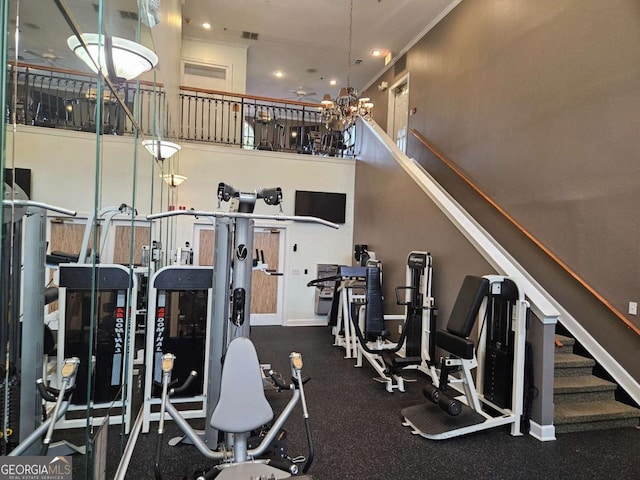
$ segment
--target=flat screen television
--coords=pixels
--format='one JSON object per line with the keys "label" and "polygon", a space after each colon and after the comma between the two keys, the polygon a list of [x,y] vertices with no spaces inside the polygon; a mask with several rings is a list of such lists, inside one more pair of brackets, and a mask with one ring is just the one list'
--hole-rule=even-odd
{"label": "flat screen television", "polygon": [[295,215],[304,216],[312,216],[321,218],[336,223],[341,224],[345,224],[346,197],[345,193],[306,191],[297,190],[295,193]]}

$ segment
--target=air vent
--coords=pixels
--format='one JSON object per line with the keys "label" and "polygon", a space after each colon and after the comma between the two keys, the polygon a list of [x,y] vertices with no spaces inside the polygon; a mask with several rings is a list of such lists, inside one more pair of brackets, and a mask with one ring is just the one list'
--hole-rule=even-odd
{"label": "air vent", "polygon": [[242,33],[242,38],[245,39],[258,40],[259,33],[244,31]]}
{"label": "air vent", "polygon": [[127,11],[119,10],[119,13],[122,19],[124,19],[138,21],[138,16],[137,12],[131,11]]}
{"label": "air vent", "polygon": [[394,75],[398,75],[406,69],[406,55],[403,55],[402,57],[397,60],[393,67],[394,69]]}
{"label": "air vent", "polygon": [[212,78],[226,80],[226,68],[222,68],[205,65],[200,65],[185,63],[184,68],[184,73],[208,78]]}

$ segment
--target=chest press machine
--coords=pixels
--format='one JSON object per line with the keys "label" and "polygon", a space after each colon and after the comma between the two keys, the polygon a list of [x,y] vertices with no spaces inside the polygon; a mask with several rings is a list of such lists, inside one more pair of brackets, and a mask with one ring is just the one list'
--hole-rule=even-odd
{"label": "chest press machine", "polygon": [[[403,425],[412,428],[412,433],[434,440],[444,439],[505,425],[511,425],[511,435],[521,435],[521,419],[523,411],[524,370],[526,323],[528,304],[512,279],[503,276],[489,275],[484,277],[466,276],[459,292],[446,328],[435,332],[435,345],[446,353],[441,357],[439,375],[433,377],[433,385],[423,391],[428,400],[421,404],[405,408],[401,412],[404,419]],[[481,322],[478,328],[477,343],[470,339],[478,318]],[[471,374],[474,368],[476,372],[476,381]]]}

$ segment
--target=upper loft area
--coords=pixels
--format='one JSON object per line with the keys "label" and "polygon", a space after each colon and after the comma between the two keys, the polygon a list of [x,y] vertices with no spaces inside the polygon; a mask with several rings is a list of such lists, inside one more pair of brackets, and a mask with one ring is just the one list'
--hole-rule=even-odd
{"label": "upper loft area", "polygon": [[[320,107],[325,93],[338,100],[342,87],[364,90],[385,69],[390,68],[416,40],[455,7],[461,0],[434,0],[427,6],[420,0],[407,0],[396,6],[385,1],[362,5],[352,0],[333,0],[310,14],[294,0],[267,1],[239,0],[232,5],[216,0],[199,1],[103,0],[62,0],[54,2],[9,2],[7,42],[3,47],[10,70],[5,83],[16,98],[8,98],[4,121],[24,124],[120,135],[135,133],[173,140],[214,143],[245,148],[342,157],[353,157],[355,140],[352,130],[329,120]],[[82,37],[100,31],[104,36],[138,43],[154,52],[158,62],[136,82],[105,78],[103,94],[94,82],[99,69],[109,78],[109,54],[89,70],[69,48],[69,39]]]}
{"label": "upper loft area", "polygon": [[[110,135],[134,135],[138,128],[140,134],[151,137],[159,131],[162,138],[191,142],[203,142],[240,148],[337,157],[353,157],[355,152],[355,127],[338,128],[327,121],[321,105],[303,101],[271,98],[185,86],[180,86],[177,114],[169,115],[166,90],[160,85],[144,81],[128,81],[116,83],[113,90],[102,85],[101,92],[102,102],[98,102],[98,87],[96,78],[81,72],[22,63],[9,63],[6,89],[9,94],[4,122],[85,132],[97,132]],[[127,114],[127,110],[135,113],[136,123]]]}

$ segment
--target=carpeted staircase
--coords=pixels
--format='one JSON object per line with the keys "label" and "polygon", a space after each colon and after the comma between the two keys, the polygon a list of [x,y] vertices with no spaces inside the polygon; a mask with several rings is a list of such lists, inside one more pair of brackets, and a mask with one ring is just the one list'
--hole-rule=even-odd
{"label": "carpeted staircase", "polygon": [[594,360],[574,353],[575,339],[556,334],[554,397],[554,421],[556,433],[562,433],[623,427],[638,427],[640,417],[640,410],[615,400],[616,384],[593,375]]}

